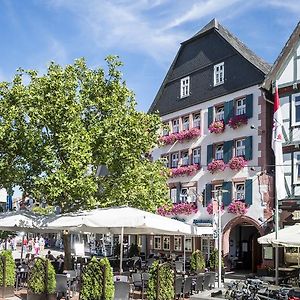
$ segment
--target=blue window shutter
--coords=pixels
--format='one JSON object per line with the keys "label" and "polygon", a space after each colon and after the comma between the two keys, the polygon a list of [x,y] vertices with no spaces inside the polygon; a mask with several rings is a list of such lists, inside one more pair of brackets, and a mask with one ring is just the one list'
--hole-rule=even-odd
{"label": "blue window shutter", "polygon": [[232,157],[232,151],[234,142],[235,141],[232,140],[224,142],[223,149],[223,159],[225,163],[228,163],[229,161]]}
{"label": "blue window shutter", "polygon": [[214,107],[209,107],[208,110],[208,128],[213,121],[213,119]]}
{"label": "blue window shutter", "polygon": [[252,148],[253,150],[252,136],[248,136],[245,140],[245,159],[248,160],[252,160],[253,156],[252,151],[253,153]]}
{"label": "blue window shutter", "polygon": [[205,204],[206,206],[211,202],[212,198],[212,184],[208,184],[210,183],[206,184],[205,191]]}
{"label": "blue window shutter", "polygon": [[213,157],[213,153],[214,155],[213,150],[213,144],[209,144],[211,145],[207,145],[207,163],[208,165],[211,161],[212,163]]}
{"label": "blue window shutter", "polygon": [[247,95],[246,98],[246,115],[248,118],[252,118],[253,116],[253,94],[249,94],[251,95]]}
{"label": "blue window shutter", "polygon": [[228,206],[231,203],[232,199],[232,182],[223,182],[222,188],[223,190],[227,190],[227,192],[224,192],[223,195],[222,200],[224,204],[224,206]]}
{"label": "blue window shutter", "polygon": [[252,179],[247,179],[245,182],[245,202],[247,205],[248,206],[252,205],[252,195],[253,197],[252,188]]}
{"label": "blue window shutter", "polygon": [[229,119],[232,117],[233,117],[234,113],[234,102],[232,99],[231,101],[225,102],[224,107],[224,120],[225,124],[228,124]]}

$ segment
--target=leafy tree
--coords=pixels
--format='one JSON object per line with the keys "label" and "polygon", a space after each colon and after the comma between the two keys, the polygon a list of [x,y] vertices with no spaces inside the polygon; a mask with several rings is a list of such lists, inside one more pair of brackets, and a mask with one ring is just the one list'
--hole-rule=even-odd
{"label": "leafy tree", "polygon": [[[23,196],[29,196],[38,202],[42,202],[52,206],[60,206],[62,212],[66,212],[99,207],[117,206],[126,204],[151,211],[168,202],[166,181],[167,173],[160,161],[152,162],[148,154],[158,139],[158,130],[161,125],[158,115],[150,115],[137,111],[133,93],[127,88],[119,70],[121,63],[115,56],[106,58],[108,66],[106,71],[100,68],[93,70],[88,68],[84,59],[75,60],[74,64],[63,67],[54,63],[50,64],[46,73],[40,77],[36,71],[18,70],[12,82],[1,82],[0,90],[0,187],[12,188],[18,185],[23,192]],[[65,265],[69,266],[70,251],[68,235],[64,235],[65,252],[66,256]],[[100,165],[108,167],[108,176],[97,176]]]}

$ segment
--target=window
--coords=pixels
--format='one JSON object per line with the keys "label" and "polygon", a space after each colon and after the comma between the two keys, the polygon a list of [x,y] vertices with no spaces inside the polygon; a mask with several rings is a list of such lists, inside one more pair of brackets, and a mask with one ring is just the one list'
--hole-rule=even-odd
{"label": "window", "polygon": [[202,238],[201,241],[201,249],[202,253],[205,255],[205,260],[207,261],[209,259],[210,255],[215,248],[215,241],[214,239],[206,238]]}
{"label": "window", "polygon": [[214,86],[216,86],[224,83],[224,62],[221,63],[214,66]]}
{"label": "window", "polygon": [[200,118],[200,113],[194,113],[193,116],[193,126],[194,128],[198,128],[200,129],[201,122],[199,121],[201,121]]}
{"label": "window", "polygon": [[186,166],[189,165],[189,156],[188,151],[185,151],[181,152],[181,164],[182,166]]}
{"label": "window", "polygon": [[300,95],[294,97],[295,109],[295,123],[300,123]]}
{"label": "window", "polygon": [[223,105],[221,106],[215,107],[215,121],[220,121],[224,120],[224,107]]}
{"label": "window", "polygon": [[180,201],[183,203],[187,202],[188,198],[188,188],[182,188],[181,190],[180,197]]}
{"label": "window", "polygon": [[242,140],[237,140],[236,143],[236,156],[245,156],[245,139],[240,139]]}
{"label": "window", "polygon": [[187,251],[191,252],[192,250],[192,238],[186,238],[185,241],[185,251]]}
{"label": "window", "polygon": [[163,126],[163,131],[162,135],[165,136],[169,135],[170,128],[169,127],[169,123],[164,123]]}
{"label": "window", "polygon": [[240,98],[242,99],[237,99],[236,102],[236,110],[235,114],[238,116],[239,115],[244,115],[246,112],[246,98]]}
{"label": "window", "polygon": [[177,203],[177,190],[176,188],[172,188],[171,190],[170,188],[170,197],[172,201],[172,203]]}
{"label": "window", "polygon": [[181,78],[181,83],[180,98],[183,98],[189,96],[190,84],[190,77],[188,77],[190,76],[186,77],[182,79]]}
{"label": "window", "polygon": [[182,238],[179,236],[174,236],[174,251],[182,251]]}
{"label": "window", "polygon": [[193,148],[192,156],[193,160],[193,164],[200,164],[201,162],[201,148],[195,148],[194,150]]}
{"label": "window", "polygon": [[179,156],[178,152],[171,154],[171,167],[173,168],[177,168],[178,166]]}
{"label": "window", "polygon": [[163,237],[163,250],[170,250],[170,237]]}
{"label": "window", "polygon": [[237,183],[235,186],[235,199],[238,200],[244,200],[245,198],[245,184],[243,183]]}
{"label": "window", "polygon": [[183,116],[183,120],[182,127],[183,125],[183,130],[189,130],[189,116],[185,116],[184,118]]}
{"label": "window", "polygon": [[295,164],[294,173],[294,181],[295,183],[299,183],[300,181],[300,153],[298,152],[294,152],[294,160]]}
{"label": "window", "polygon": [[223,144],[220,144],[216,145],[215,155],[215,159],[218,160],[222,160],[223,158]]}
{"label": "window", "polygon": [[172,132],[174,133],[178,133],[179,131],[179,119],[174,119],[172,122]]}
{"label": "window", "polygon": [[161,250],[161,237],[159,236],[154,236],[154,249],[159,250]]}
{"label": "window", "polygon": [[169,165],[169,156],[167,155],[162,155],[161,158],[164,163],[165,167],[167,167],[168,169]]}

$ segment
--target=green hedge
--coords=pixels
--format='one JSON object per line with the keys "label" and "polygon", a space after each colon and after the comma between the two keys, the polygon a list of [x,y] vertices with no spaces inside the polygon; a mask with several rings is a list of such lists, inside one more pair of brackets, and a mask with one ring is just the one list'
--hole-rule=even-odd
{"label": "green hedge", "polygon": [[3,281],[3,273],[6,272],[5,276],[5,286],[13,287],[15,283],[15,268],[16,268],[13,256],[11,251],[9,250],[2,250],[0,254],[0,256],[5,258],[6,260],[6,268],[7,269],[3,270],[3,262],[1,258],[0,261],[0,286],[4,286]]}

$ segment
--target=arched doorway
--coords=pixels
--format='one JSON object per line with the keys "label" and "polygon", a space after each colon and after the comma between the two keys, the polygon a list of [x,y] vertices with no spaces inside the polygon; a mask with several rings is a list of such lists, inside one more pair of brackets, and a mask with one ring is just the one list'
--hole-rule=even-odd
{"label": "arched doorway", "polygon": [[257,242],[257,238],[263,235],[263,230],[256,221],[251,218],[247,216],[237,216],[237,217],[229,221],[225,227],[223,233],[223,252],[227,262],[231,269],[244,270],[248,270],[252,272],[256,272],[257,265],[261,263],[262,259],[261,254],[261,246]]}

